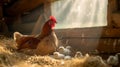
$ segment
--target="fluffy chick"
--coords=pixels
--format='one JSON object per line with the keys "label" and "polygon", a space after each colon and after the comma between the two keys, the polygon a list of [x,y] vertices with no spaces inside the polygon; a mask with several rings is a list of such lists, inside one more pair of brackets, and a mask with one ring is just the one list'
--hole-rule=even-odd
{"label": "fluffy chick", "polygon": [[107,62],[108,64],[113,66],[118,65],[119,62],[118,57],[114,56],[109,56],[107,60]]}
{"label": "fluffy chick", "polygon": [[65,48],[62,46],[60,46],[58,50],[58,52],[65,55],[69,55],[70,57],[71,51],[69,48],[70,47]]}
{"label": "fluffy chick", "polygon": [[59,53],[60,52],[54,52],[53,54],[53,58],[58,59],[64,59],[65,56],[64,55]]}
{"label": "fluffy chick", "polygon": [[79,51],[77,51],[75,55],[75,58],[78,58],[83,57],[83,54]]}

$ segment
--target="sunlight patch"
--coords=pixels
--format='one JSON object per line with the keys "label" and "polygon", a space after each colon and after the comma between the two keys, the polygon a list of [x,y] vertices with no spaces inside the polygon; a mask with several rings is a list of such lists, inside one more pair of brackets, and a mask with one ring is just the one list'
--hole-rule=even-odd
{"label": "sunlight patch", "polygon": [[89,27],[104,26],[108,25],[107,24],[107,5],[108,1],[106,0],[58,0],[60,1],[53,2],[51,7],[52,9],[52,15],[56,16],[58,23],[56,27],[56,29],[59,28],[76,28]]}

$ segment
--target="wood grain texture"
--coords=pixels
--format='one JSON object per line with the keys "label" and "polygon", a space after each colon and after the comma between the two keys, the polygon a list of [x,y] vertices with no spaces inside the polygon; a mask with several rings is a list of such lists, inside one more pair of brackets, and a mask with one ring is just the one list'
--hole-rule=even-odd
{"label": "wood grain texture", "polygon": [[8,8],[6,12],[10,15],[17,15],[27,11],[31,10],[35,8],[44,2],[42,1],[44,0],[20,0],[18,1],[10,7]]}

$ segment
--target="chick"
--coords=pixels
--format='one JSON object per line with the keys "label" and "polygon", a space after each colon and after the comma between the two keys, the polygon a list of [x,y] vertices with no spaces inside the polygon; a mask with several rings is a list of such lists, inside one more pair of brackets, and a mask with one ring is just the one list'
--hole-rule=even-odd
{"label": "chick", "polygon": [[118,57],[114,56],[109,56],[107,60],[107,62],[108,64],[113,66],[118,65],[119,62]]}
{"label": "chick", "polygon": [[79,51],[77,51],[75,55],[75,58],[78,58],[83,57],[83,54]]}
{"label": "chick", "polygon": [[69,55],[70,57],[71,52],[69,48],[71,47],[67,47],[65,48],[62,46],[60,46],[58,50],[58,52],[65,55]]}
{"label": "chick", "polygon": [[53,58],[58,59],[64,59],[65,56],[64,55],[59,53],[60,52],[54,52],[53,54]]}
{"label": "chick", "polygon": [[114,56],[118,57],[118,58],[120,64],[120,53],[118,53]]}

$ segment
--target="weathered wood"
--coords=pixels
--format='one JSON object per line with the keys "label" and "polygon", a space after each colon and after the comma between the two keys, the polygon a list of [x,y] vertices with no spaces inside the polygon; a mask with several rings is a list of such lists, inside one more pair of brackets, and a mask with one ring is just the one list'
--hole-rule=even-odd
{"label": "weathered wood", "polygon": [[21,15],[20,13],[19,15],[18,15],[13,19],[16,19],[12,22],[15,24],[21,24],[22,22],[21,18],[22,20]]}
{"label": "weathered wood", "polygon": [[[98,44],[97,48],[100,53],[107,53],[105,52],[109,53],[113,53],[116,52],[114,48],[115,47],[114,44],[115,39],[111,39],[107,38],[105,39],[100,39]],[[120,47],[120,46],[119,45],[119,47]]]}
{"label": "weathered wood", "polygon": [[62,29],[56,30],[56,32],[60,38],[61,37],[63,36],[65,38],[69,37],[70,38],[80,38],[84,37],[85,39],[85,37],[92,38],[99,38],[104,37],[102,38],[107,37],[111,37],[116,38],[114,37],[119,38],[120,38],[120,28],[108,28],[102,27],[104,28],[100,27],[94,27],[90,28],[86,28],[72,29]]}
{"label": "weathered wood", "polygon": [[[73,49],[81,51],[84,53],[91,52],[97,50],[101,53],[115,53],[120,52],[120,28],[112,28],[102,27],[104,28],[100,27],[94,27],[92,28],[87,28],[71,29],[62,29],[56,30],[56,33],[58,37],[63,43],[62,45],[67,45],[69,45],[73,47]],[[68,41],[68,43],[66,44],[65,41]]]}
{"label": "weathered wood", "polygon": [[[74,38],[70,38],[66,39],[61,39],[61,42],[64,42],[59,44],[64,46],[69,45],[74,49],[74,50],[83,52],[84,53],[90,53],[96,50],[98,50],[100,54],[101,53],[116,53],[120,52],[120,41],[119,43],[120,39],[120,38],[118,39],[114,39],[110,38],[102,39],[96,38],[98,39],[94,38],[96,39],[93,38],[89,39],[84,38],[86,39],[82,38],[78,38],[80,39],[76,38],[72,39]],[[66,44],[65,42],[67,39],[68,43]]]}
{"label": "weathered wood", "polygon": [[108,0],[108,4],[107,15],[108,19],[107,17],[108,23],[108,27],[116,27],[116,25],[113,20],[112,15],[113,13],[117,11],[118,6],[117,5],[116,6],[117,2],[116,0]]}
{"label": "weathered wood", "polygon": [[113,22],[115,27],[120,27],[120,12],[116,12],[112,14]]}
{"label": "weathered wood", "polygon": [[1,6],[6,3],[10,2],[10,0],[0,0],[0,4]]}
{"label": "weathered wood", "polygon": [[5,3],[10,2],[10,0],[0,0],[0,3]]}
{"label": "weathered wood", "polygon": [[8,34],[8,28],[4,20],[4,18],[1,18],[0,21],[0,35],[3,34],[1,35],[5,34]]}
{"label": "weathered wood", "polygon": [[10,15],[15,15],[20,14],[27,11],[31,10],[35,8],[44,2],[44,0],[18,0],[17,2],[7,9],[6,8],[6,12]]}
{"label": "weathered wood", "polygon": [[45,3],[44,1],[44,6],[42,7],[45,7],[41,10],[45,10],[43,12],[39,17],[32,31],[32,34],[39,34],[41,30],[40,28],[41,28],[44,23],[48,20],[50,15],[51,15],[51,3],[47,1]]}
{"label": "weathered wood", "polygon": [[21,33],[25,34],[29,34],[33,31],[32,30],[35,25],[35,23],[31,23],[27,24],[19,24],[13,25],[13,26],[12,30],[15,31],[19,31]]}
{"label": "weathered wood", "polygon": [[0,8],[0,20],[3,16],[3,10],[1,5]]}

